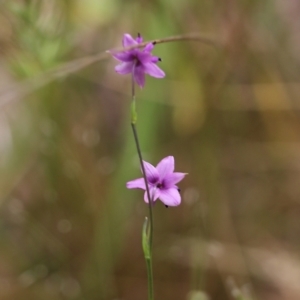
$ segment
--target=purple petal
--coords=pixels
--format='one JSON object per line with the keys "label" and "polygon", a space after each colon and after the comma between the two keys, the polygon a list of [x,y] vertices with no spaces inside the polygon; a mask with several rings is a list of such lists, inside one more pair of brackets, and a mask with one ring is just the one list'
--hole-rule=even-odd
{"label": "purple petal", "polygon": [[124,48],[125,46],[125,48],[128,47],[133,46],[138,44],[136,40],[134,40],[130,34],[124,34],[122,42]]}
{"label": "purple petal", "polygon": [[144,190],[146,189],[145,184],[144,178],[140,178],[138,179],[137,179],[130,181],[126,183],[126,187],[129,189],[139,188]]}
{"label": "purple petal", "polygon": [[120,64],[115,67],[115,71],[119,73],[120,74],[127,74],[132,72],[133,66],[133,62],[125,62]]}
{"label": "purple petal", "polygon": [[138,66],[134,69],[134,78],[138,85],[142,88],[144,87],[145,83],[145,74],[144,69],[142,65]]}
{"label": "purple petal", "polygon": [[143,52],[140,51],[136,52],[137,59],[143,64],[151,62],[152,58],[152,55],[150,53],[146,52]]}
{"label": "purple petal", "polygon": [[161,78],[165,77],[165,73],[154,63],[150,62],[148,63],[144,63],[144,72],[148,74],[153,77],[157,78]]}
{"label": "purple petal", "polygon": [[154,46],[154,44],[152,43],[148,43],[143,50],[144,52],[148,52],[149,53],[153,50]]}
{"label": "purple petal", "polygon": [[152,183],[156,183],[159,179],[159,175],[157,170],[154,166],[149,163],[145,161],[143,161],[144,166],[146,174],[146,175],[148,182]]}
{"label": "purple petal", "polygon": [[129,62],[133,60],[132,54],[128,51],[129,52],[122,52],[112,53],[112,56],[118,60],[124,62]]}
{"label": "purple petal", "polygon": [[151,62],[156,63],[162,60],[161,59],[161,58],[156,56],[152,56],[151,58]]}
{"label": "purple petal", "polygon": [[166,205],[169,206],[178,206],[181,202],[181,197],[177,189],[175,188],[169,188],[171,189],[161,190],[160,191],[159,199]]}
{"label": "purple petal", "polygon": [[160,161],[157,166],[156,169],[159,174],[160,179],[164,179],[168,176],[173,173],[174,169],[174,157],[172,156],[168,156]]}
{"label": "purple petal", "polygon": [[176,172],[165,176],[164,180],[163,180],[165,188],[166,187],[174,187],[176,183],[180,182],[187,174],[188,173],[184,173]]}
{"label": "purple petal", "polygon": [[[152,187],[149,187],[150,197],[151,197],[151,201],[155,202],[160,196],[160,190],[156,188]],[[144,201],[147,203],[149,203],[147,193],[147,191],[145,191],[144,196]]]}
{"label": "purple petal", "polygon": [[136,39],[137,43],[142,43],[143,41],[143,39],[141,35],[139,33],[138,36]]}

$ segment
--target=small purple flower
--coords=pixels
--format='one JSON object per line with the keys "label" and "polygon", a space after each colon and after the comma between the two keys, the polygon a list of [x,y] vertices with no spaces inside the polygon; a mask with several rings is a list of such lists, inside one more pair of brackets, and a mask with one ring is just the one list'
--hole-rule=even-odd
{"label": "small purple flower", "polygon": [[[179,189],[176,184],[183,179],[186,173],[174,172],[174,156],[168,156],[160,161],[156,167],[152,166],[150,163],[143,161],[144,165],[148,184],[149,188],[150,196],[153,197],[153,201],[159,199],[167,206],[178,206],[181,202],[181,196],[179,192]],[[145,190],[144,199],[146,203],[149,203],[147,195],[145,183],[144,178],[140,178],[135,180],[129,181],[126,185],[128,189],[139,188]]]}
{"label": "small purple flower", "polygon": [[[161,60],[158,56],[153,56],[151,53],[154,47],[154,43],[148,43],[143,50],[137,48],[127,51],[112,53],[113,57],[122,62],[115,67],[115,71],[121,74],[127,74],[133,72],[134,79],[138,85],[142,88],[145,83],[145,74],[148,74],[153,77],[160,78],[165,77],[165,73],[156,65]],[[137,45],[143,43],[143,38],[138,33],[138,37],[134,40],[130,34],[124,34],[122,43],[125,48]]]}

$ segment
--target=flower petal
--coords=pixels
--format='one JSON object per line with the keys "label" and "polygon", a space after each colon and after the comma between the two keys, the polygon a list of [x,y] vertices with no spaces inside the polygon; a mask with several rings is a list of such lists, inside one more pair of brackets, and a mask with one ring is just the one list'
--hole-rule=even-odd
{"label": "flower petal", "polygon": [[127,74],[132,72],[133,66],[133,62],[124,62],[120,64],[115,67],[115,71],[120,74]]}
{"label": "flower petal", "polygon": [[[155,202],[159,197],[160,195],[160,190],[154,187],[149,187],[150,196],[151,198],[152,196],[151,201]],[[147,203],[149,203],[147,193],[147,191],[145,191],[144,196],[144,201]]]}
{"label": "flower petal", "polygon": [[135,53],[137,58],[140,63],[144,65],[145,64],[151,62],[152,58],[152,55],[149,53],[148,52],[136,51]]}
{"label": "flower petal", "polygon": [[174,187],[176,183],[180,182],[187,174],[188,173],[184,173],[176,172],[174,173],[173,173],[166,175],[163,181],[165,187]]}
{"label": "flower petal", "polygon": [[161,58],[156,56],[152,56],[151,58],[151,62],[156,63],[162,60],[161,59]]}
{"label": "flower petal", "polygon": [[154,63],[150,62],[146,63],[144,63],[144,72],[148,74],[153,77],[157,78],[161,78],[165,77],[165,73]]}
{"label": "flower petal", "polygon": [[118,60],[124,62],[129,62],[133,60],[132,53],[129,51],[125,51],[127,52],[122,52],[112,53],[112,56]]}
{"label": "flower petal", "polygon": [[168,156],[160,161],[157,165],[156,169],[159,174],[159,177],[161,180],[167,178],[168,175],[173,173],[174,169],[174,157],[172,156]]}
{"label": "flower petal", "polygon": [[145,161],[143,161],[144,166],[146,174],[147,179],[149,183],[155,184],[159,179],[159,174],[157,170],[154,166],[149,163]]}
{"label": "flower petal", "polygon": [[134,40],[130,34],[124,34],[122,42],[124,48],[125,46],[125,48],[128,47],[133,46],[138,44],[138,43],[135,39]]}
{"label": "flower petal", "polygon": [[152,43],[148,43],[143,50],[144,52],[148,52],[149,53],[153,50],[154,46],[154,44]]}
{"label": "flower petal", "polygon": [[161,190],[160,191],[159,199],[166,205],[169,206],[178,206],[181,202],[181,198],[180,194],[176,188],[169,188],[171,189]]}
{"label": "flower petal", "polygon": [[143,38],[138,32],[138,35],[136,39],[137,43],[142,43],[143,42]]}
{"label": "flower petal", "polygon": [[145,74],[144,69],[142,65],[135,67],[134,72],[134,78],[138,85],[142,88],[144,87],[145,83]]}
{"label": "flower petal", "polygon": [[137,179],[130,181],[126,183],[126,187],[129,189],[139,188],[145,190],[146,190],[144,178],[141,178]]}

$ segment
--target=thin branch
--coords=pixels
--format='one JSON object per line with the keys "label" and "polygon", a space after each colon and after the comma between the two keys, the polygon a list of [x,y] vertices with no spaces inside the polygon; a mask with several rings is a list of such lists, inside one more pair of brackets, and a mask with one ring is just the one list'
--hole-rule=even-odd
{"label": "thin branch", "polygon": [[24,97],[38,89],[58,79],[62,79],[70,75],[99,61],[109,58],[111,53],[130,50],[136,48],[144,47],[146,44],[151,43],[159,44],[180,41],[194,41],[208,44],[217,48],[221,48],[222,44],[213,38],[207,35],[203,35],[195,33],[173,36],[160,39],[156,39],[144,42],[140,44],[126,48],[120,47],[109,50],[96,54],[77,59],[70,62],[64,63],[61,65],[34,77],[34,78],[27,79],[21,82],[12,84],[4,90],[0,92],[0,108],[7,104],[9,104]]}

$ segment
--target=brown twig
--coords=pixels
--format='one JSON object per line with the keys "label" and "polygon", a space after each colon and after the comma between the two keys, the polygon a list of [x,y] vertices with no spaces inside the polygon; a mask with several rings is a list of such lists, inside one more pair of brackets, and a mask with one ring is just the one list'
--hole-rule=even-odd
{"label": "brown twig", "polygon": [[23,81],[24,82],[15,83],[8,87],[3,91],[0,92],[0,107],[13,102],[26,96],[31,93],[55,80],[63,78],[80,70],[92,64],[110,57],[110,53],[130,50],[142,47],[149,43],[161,44],[163,43],[181,41],[194,41],[204,43],[218,48],[221,47],[221,43],[209,36],[195,33],[190,34],[173,36],[159,39],[150,40],[134,46],[126,48],[120,47],[93,55],[88,56],[68,62],[34,77]]}

